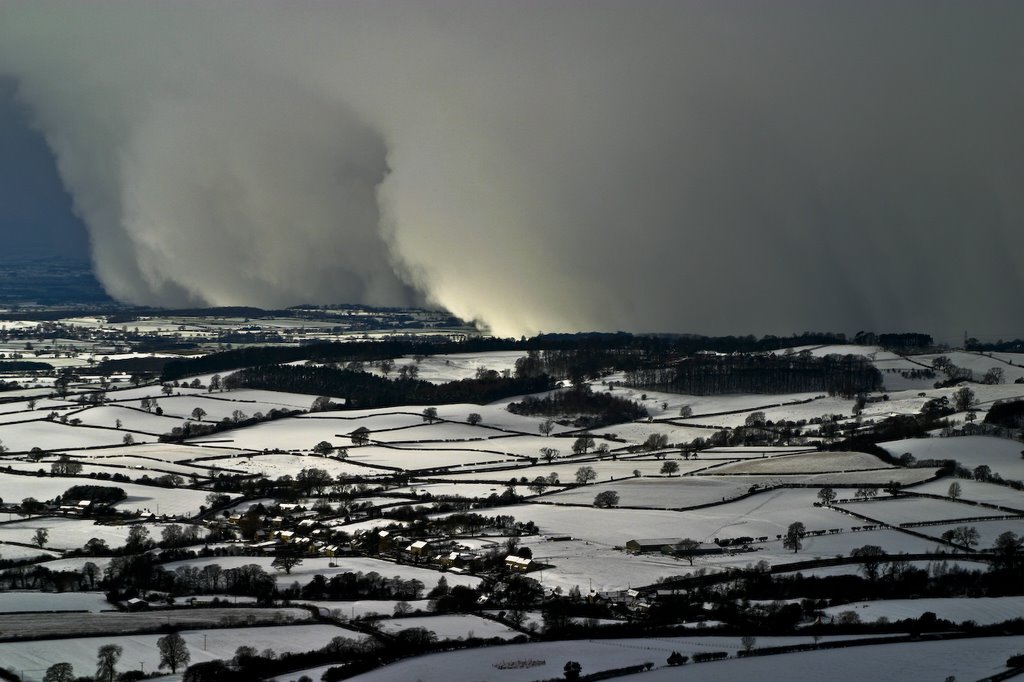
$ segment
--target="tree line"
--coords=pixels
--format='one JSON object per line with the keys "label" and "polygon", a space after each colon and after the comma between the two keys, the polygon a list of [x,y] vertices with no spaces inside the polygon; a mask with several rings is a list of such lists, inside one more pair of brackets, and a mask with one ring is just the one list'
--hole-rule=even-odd
{"label": "tree line", "polygon": [[189,359],[176,359],[165,362],[161,372],[161,381],[171,381],[182,377],[261,365],[281,364],[306,360],[325,362],[371,361],[407,355],[460,353],[520,350],[526,353],[530,351],[572,351],[574,363],[595,366],[591,356],[639,356],[657,361],[707,350],[724,353],[773,351],[795,346],[847,343],[845,334],[810,332],[789,337],[765,336],[759,339],[751,335],[714,337],[694,335],[636,335],[620,332],[612,333],[545,334],[529,338],[471,338],[459,341],[406,337],[396,337],[381,341],[317,343],[291,347],[267,346],[234,349]]}
{"label": "tree line", "polygon": [[388,379],[364,372],[318,366],[271,365],[253,367],[236,372],[225,379],[223,384],[228,388],[250,388],[331,396],[344,396],[347,400],[343,409],[387,407],[412,404],[488,403],[511,396],[548,390],[552,385],[550,377],[508,378],[488,374],[479,379],[466,379],[437,384],[411,378]]}
{"label": "tree line", "polygon": [[803,354],[747,354],[719,355],[705,354],[682,359],[670,366],[643,368],[626,372],[625,384],[634,388],[669,391],[694,395],[712,395],[730,393],[776,393],[821,392],[849,397],[882,389],[882,375],[866,358],[851,355],[815,357]]}

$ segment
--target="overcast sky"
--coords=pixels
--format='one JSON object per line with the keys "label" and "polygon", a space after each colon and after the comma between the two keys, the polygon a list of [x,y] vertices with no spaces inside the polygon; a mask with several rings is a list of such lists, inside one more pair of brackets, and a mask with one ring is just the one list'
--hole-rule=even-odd
{"label": "overcast sky", "polygon": [[64,233],[64,251],[85,248],[64,191],[88,229],[97,274],[113,296],[136,303],[289,305],[301,302],[434,303],[488,323],[500,334],[589,329],[765,334],[820,330],[921,330],[944,338],[1024,336],[1019,299],[1024,279],[1024,4],[1016,2],[858,2],[508,1],[74,2],[0,0],[0,137],[3,147],[0,225],[5,243],[31,245]]}

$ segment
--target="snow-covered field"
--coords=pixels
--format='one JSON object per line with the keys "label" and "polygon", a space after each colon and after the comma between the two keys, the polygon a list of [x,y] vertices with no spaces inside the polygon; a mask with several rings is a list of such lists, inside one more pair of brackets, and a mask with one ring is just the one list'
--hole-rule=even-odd
{"label": "snow-covered field", "polygon": [[827,472],[844,472],[883,468],[893,468],[874,455],[860,452],[816,452],[812,453],[777,456],[747,460],[714,469],[715,474],[747,474],[764,475],[787,474],[809,474]]}
{"label": "snow-covered field", "polygon": [[[1002,485],[966,479],[955,479],[961,489],[961,499],[976,501],[1024,511],[1024,492]],[[949,487],[954,479],[943,478],[912,487],[910,491],[944,496],[948,494]],[[990,513],[981,509],[976,508],[980,514]],[[992,511],[994,515],[1000,512]]]}
{"label": "snow-covered field", "polygon": [[[565,661],[572,660],[580,662],[585,674],[632,665],[638,665],[650,661],[661,667],[674,650],[689,656],[698,652],[727,651],[734,655],[742,646],[738,637],[662,637],[664,638],[579,640],[567,647],[565,642],[544,642],[454,651],[405,660],[353,678],[359,682],[391,682],[395,680],[420,680],[424,682],[451,682],[455,680],[487,680],[497,682],[528,682],[541,679],[562,678]],[[699,669],[720,670],[722,662],[667,669],[665,680],[687,679]],[[811,637],[758,637],[758,643],[763,646],[812,643]],[[744,676],[706,678],[715,680],[766,679],[755,674]],[[646,679],[656,673],[642,673],[638,680]],[[859,679],[886,679],[879,677]],[[767,659],[754,659],[759,662]]]}
{"label": "snow-covered field", "polygon": [[751,483],[748,479],[739,477],[683,476],[667,477],[631,478],[615,481],[605,481],[590,485],[568,489],[561,492],[543,497],[544,502],[578,504],[592,504],[597,494],[606,491],[613,491],[619,494],[619,507],[680,508],[715,503],[747,493]]}
{"label": "snow-covered field", "polygon": [[[25,671],[25,682],[41,682],[47,667],[60,662],[71,663],[77,675],[90,674],[96,669],[97,648],[107,644],[117,644],[124,649],[117,671],[138,670],[142,665],[148,673],[157,670],[160,660],[156,643],[162,634],[146,635],[125,635],[0,643],[0,665],[8,670]],[[181,632],[191,656],[191,663],[232,658],[239,646],[250,646],[259,651],[269,648],[278,653],[306,651],[324,646],[338,636],[360,641],[364,635],[331,625],[293,625],[283,626],[188,630]]]}
{"label": "snow-covered field", "polygon": [[447,640],[466,639],[474,637],[487,639],[491,638],[512,639],[523,634],[507,626],[479,616],[464,614],[438,616],[412,617],[383,620],[380,624],[383,631],[392,634],[409,628],[422,627],[436,634],[439,640]]}
{"label": "snow-covered field", "polygon": [[395,360],[395,373],[401,366],[412,365],[417,367],[419,379],[435,383],[442,383],[475,377],[478,369],[494,370],[500,373],[505,370],[514,371],[516,360],[527,355],[522,351],[496,351],[490,352],[430,355],[417,362],[414,358],[403,357]]}
{"label": "snow-covered field", "polygon": [[960,437],[913,439],[880,443],[881,447],[896,456],[908,452],[918,459],[955,460],[969,469],[982,465],[988,465],[992,471],[1007,479],[1018,480],[1024,479],[1024,459],[1021,455],[1022,443],[1013,440],[984,436],[964,436]]}
{"label": "snow-covered field", "polygon": [[82,592],[44,593],[37,591],[9,591],[0,593],[0,613],[63,611],[83,611],[96,612],[113,609],[113,605],[108,602],[102,592]]}
{"label": "snow-covered field", "polygon": [[0,473],[0,498],[18,501],[30,496],[42,501],[53,499],[75,485],[94,485],[122,488],[127,495],[126,499],[116,504],[115,509],[128,511],[151,512],[155,514],[163,514],[192,516],[198,513],[200,507],[206,504],[207,492],[185,488],[168,488],[130,483],[102,481],[79,477],[37,477]]}
{"label": "snow-covered field", "polygon": [[0,430],[0,438],[11,452],[26,452],[35,447],[48,451],[77,449],[117,445],[121,445],[126,435],[130,433],[135,442],[148,442],[155,441],[157,437],[145,433],[111,429],[77,426],[42,419],[38,421],[4,424]]}
{"label": "snow-covered field", "polygon": [[72,413],[68,417],[79,419],[85,425],[121,429],[158,435],[168,433],[176,426],[180,426],[184,420],[173,416],[166,416],[138,409],[138,404],[131,407],[114,404],[92,407]]}
{"label": "snow-covered field", "polygon": [[884,600],[857,602],[826,608],[823,613],[834,616],[844,611],[854,611],[860,618],[862,622],[873,622],[883,618],[893,621],[911,618],[918,618],[925,612],[935,613],[938,618],[957,623],[972,621],[980,625],[988,625],[1024,617],[1024,597],[937,598]]}
{"label": "snow-covered field", "polygon": [[606,546],[624,546],[629,539],[685,537],[710,541],[713,537],[764,536],[776,537],[795,521],[802,521],[808,530],[849,527],[862,524],[857,520],[830,510],[812,506],[817,499],[815,489],[789,489],[770,491],[744,499],[698,510],[679,512],[655,510],[605,509],[529,504],[491,509],[488,513],[511,515],[521,520],[534,520],[543,534],[565,534]]}
{"label": "snow-covered field", "polygon": [[367,446],[351,449],[348,456],[351,461],[366,465],[397,469],[420,470],[441,467],[458,467],[476,465],[483,463],[496,462],[501,466],[514,465],[523,461],[509,455],[490,449],[488,442],[467,444],[465,449],[449,446],[405,448],[377,446]]}
{"label": "snow-covered field", "polygon": [[1019,535],[1024,529],[1024,518],[998,520],[961,522],[916,528],[918,531],[939,539],[944,532],[963,526],[973,527],[978,531],[979,537],[976,548],[982,550],[991,549],[999,535],[1005,532],[1012,532]]}
{"label": "snow-covered field", "polygon": [[985,516],[1001,515],[1001,512],[959,503],[954,501],[926,498],[881,498],[868,502],[851,503],[845,507],[852,511],[894,525],[905,523],[912,523]]}
{"label": "snow-covered field", "polygon": [[766,682],[814,682],[825,679],[835,682],[859,682],[863,680],[943,680],[952,677],[958,680],[977,680],[1004,671],[1006,658],[1024,647],[1024,636],[864,646],[743,659],[732,659],[711,664],[689,665],[681,669],[663,668],[647,673],[619,678],[625,682],[665,682],[681,679],[697,682],[718,682],[722,680],[758,680]]}
{"label": "snow-covered field", "polygon": [[234,568],[250,564],[260,565],[268,574],[274,576],[279,586],[285,587],[295,581],[302,585],[307,583],[316,575],[322,575],[329,579],[332,575],[354,572],[370,573],[375,572],[385,577],[400,577],[406,580],[416,579],[423,582],[425,593],[436,586],[438,580],[443,576],[450,585],[463,585],[474,586],[480,583],[480,578],[474,576],[443,573],[436,570],[362,557],[324,558],[307,558],[301,564],[293,568],[290,574],[274,569],[271,565],[273,557],[238,556],[240,557],[216,557],[200,558],[171,562],[163,565],[165,570],[172,571],[183,565],[202,567],[207,565],[216,564],[225,569]]}

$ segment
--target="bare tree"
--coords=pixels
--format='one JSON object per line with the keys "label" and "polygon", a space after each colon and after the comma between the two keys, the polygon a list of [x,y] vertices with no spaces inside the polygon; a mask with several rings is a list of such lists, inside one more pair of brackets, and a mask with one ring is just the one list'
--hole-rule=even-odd
{"label": "bare tree", "polygon": [[802,547],[802,541],[805,530],[805,525],[801,522],[795,522],[790,524],[783,539],[783,546],[787,549],[792,549],[796,554]]}
{"label": "bare tree", "polygon": [[549,464],[555,459],[559,456],[560,452],[558,449],[548,447],[544,447],[540,449],[540,451],[542,456],[545,460]]}
{"label": "bare tree", "polygon": [[96,678],[101,682],[114,682],[117,676],[116,665],[123,653],[123,647],[113,644],[108,644],[99,647],[97,654],[97,665]]}
{"label": "bare tree", "polygon": [[585,485],[590,481],[596,480],[597,474],[593,467],[588,466],[584,466],[577,469],[575,476],[577,484],[581,485]]}
{"label": "bare tree", "polygon": [[184,666],[189,662],[191,657],[184,640],[179,633],[174,632],[158,639],[157,644],[160,655],[160,659],[159,668],[170,667],[172,674],[176,673],[178,667]]}

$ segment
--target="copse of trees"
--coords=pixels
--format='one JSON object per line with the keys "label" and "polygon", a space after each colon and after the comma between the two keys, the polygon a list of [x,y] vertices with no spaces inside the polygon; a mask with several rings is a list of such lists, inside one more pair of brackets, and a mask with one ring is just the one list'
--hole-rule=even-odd
{"label": "copse of trees", "polygon": [[724,355],[705,354],[684,358],[668,366],[651,365],[626,372],[626,385],[640,389],[662,390],[695,395],[714,395],[728,393],[790,393],[819,391],[848,397],[883,389],[882,373],[865,357],[832,355],[817,357],[802,353],[781,355],[761,353]]}
{"label": "copse of trees", "polygon": [[637,403],[610,393],[595,392],[585,385],[578,388],[559,391],[542,398],[529,396],[518,402],[509,403],[508,410],[513,413],[522,415],[558,417],[568,415],[575,415],[574,425],[580,428],[592,428],[644,418],[648,416],[647,410]]}
{"label": "copse of trees", "polygon": [[224,382],[226,388],[252,388],[302,393],[340,395],[348,397],[343,409],[386,407],[415,403],[426,404],[474,403],[482,404],[520,394],[545,391],[551,388],[551,380],[546,376],[520,379],[489,375],[480,379],[466,379],[439,384],[411,378],[389,379],[364,372],[318,366],[271,365],[248,368],[230,375]]}

